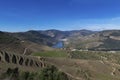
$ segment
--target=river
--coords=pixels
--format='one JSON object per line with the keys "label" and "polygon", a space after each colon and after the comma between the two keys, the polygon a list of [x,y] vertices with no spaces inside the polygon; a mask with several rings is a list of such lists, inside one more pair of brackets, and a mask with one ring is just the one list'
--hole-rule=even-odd
{"label": "river", "polygon": [[57,43],[53,45],[53,48],[63,48],[64,46],[64,45],[63,41],[61,41],[57,42]]}

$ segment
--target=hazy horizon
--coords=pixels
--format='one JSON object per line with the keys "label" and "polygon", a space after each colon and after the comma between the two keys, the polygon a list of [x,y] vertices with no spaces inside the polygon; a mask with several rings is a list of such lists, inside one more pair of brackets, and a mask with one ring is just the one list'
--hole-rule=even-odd
{"label": "hazy horizon", "polygon": [[[25,32],[32,31],[43,31],[52,30],[65,31],[77,31],[76,29],[66,30],[53,29],[43,29],[45,30],[34,29],[30,30],[32,29],[28,30],[22,31],[8,31],[0,30],[0,31],[5,32],[6,32],[10,33],[8,32],[13,33]],[[83,29],[79,29],[78,31],[81,30],[93,31],[97,32],[102,31],[106,31],[109,30],[107,31],[112,30],[120,30],[120,29],[111,29],[99,30],[95,30]]]}

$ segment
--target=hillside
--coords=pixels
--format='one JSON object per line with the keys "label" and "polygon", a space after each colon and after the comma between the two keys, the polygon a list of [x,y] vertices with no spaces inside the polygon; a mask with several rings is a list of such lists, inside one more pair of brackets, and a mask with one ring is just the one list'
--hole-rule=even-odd
{"label": "hillside", "polygon": [[57,40],[62,39],[69,37],[81,36],[85,36],[95,33],[94,31],[86,30],[76,30],[66,31],[54,30],[53,28],[53,30],[39,31],[41,33],[45,35],[47,35]]}
{"label": "hillside", "polygon": [[52,30],[38,31],[33,30],[25,32],[13,33],[12,35],[20,39],[22,39],[37,43],[38,44],[42,44],[50,46],[54,44],[61,39],[67,38],[68,37],[83,36],[89,35],[96,32],[92,31],[86,30],[77,30],[67,31],[53,30],[55,29]]}
{"label": "hillside", "polygon": [[81,36],[72,37],[68,38],[68,42],[69,44],[67,46],[79,49],[83,49],[96,50],[120,50],[120,45],[119,47],[120,41],[120,34],[119,36],[120,32],[119,30],[107,30],[105,31],[101,31],[87,36],[79,37]]}
{"label": "hillside", "polygon": [[21,40],[18,39],[10,35],[8,34],[10,33],[0,32],[0,49],[3,50],[11,52],[19,53],[23,53],[25,47],[21,44]]}
{"label": "hillside", "polygon": [[[61,39],[65,39],[68,40],[64,42],[64,46],[73,48],[87,50],[85,49],[94,50],[119,50],[120,48],[120,31],[118,30],[109,30],[97,32],[98,31],[81,30],[66,31],[52,30],[40,31],[36,31],[30,30],[32,31],[22,32],[15,33],[1,32],[0,34],[1,40],[0,48],[4,50],[6,49],[10,49],[7,51],[11,51],[17,53],[24,53],[26,50],[31,53],[34,52],[38,52],[46,50],[54,50],[51,47],[55,44]],[[11,46],[11,49],[5,47],[8,47]],[[17,50],[18,49],[20,50]]]}
{"label": "hillside", "polygon": [[33,52],[38,52],[46,50],[51,50],[53,49],[49,47],[41,44],[40,45],[34,42],[29,41],[31,40],[26,40],[21,38],[21,39],[14,36],[13,35],[12,33],[4,32],[0,32],[0,50],[8,51],[9,52],[19,54],[31,54]]}
{"label": "hillside", "polygon": [[[50,55],[42,54],[45,57],[41,57],[38,55],[34,57],[35,56],[30,56],[26,55],[16,54],[5,52],[0,52],[0,80],[21,80],[31,80],[32,77],[32,80],[56,80],[56,78],[60,80],[118,80],[120,79],[119,74],[120,76],[120,54],[116,53],[112,53],[100,51],[76,51],[70,53],[71,57],[70,59],[68,56],[61,57],[63,56],[58,56],[56,58],[57,53],[54,54],[50,53],[49,52]],[[51,57],[51,55],[53,55],[55,57]],[[63,53],[62,51],[63,54],[67,54],[68,53]],[[48,75],[49,77],[45,76]],[[54,75],[54,77],[51,76]],[[27,76],[29,77],[24,77]],[[58,54],[59,55],[60,53]],[[51,65],[53,66],[50,66]],[[61,76],[58,76],[59,75]],[[51,79],[52,78],[54,79]]]}
{"label": "hillside", "polygon": [[52,44],[56,41],[54,39],[49,36],[42,34],[38,31],[34,31],[32,30],[30,31],[17,33],[13,33],[12,35],[22,40],[31,41],[31,42],[36,43],[42,45],[40,44],[49,46],[54,45]]}
{"label": "hillside", "polygon": [[46,58],[46,61],[52,64],[53,64],[59,68],[59,69],[67,74],[73,78],[73,80],[118,80],[120,79],[119,74],[120,76],[120,70],[119,72],[120,67],[120,63],[119,62],[120,58],[120,54],[116,53],[117,54],[112,53],[102,52],[94,52],[84,51],[86,52],[79,51],[81,52],[77,51],[79,52],[73,52],[71,53],[72,57],[70,58]]}
{"label": "hillside", "polygon": [[38,58],[36,57],[23,55],[19,54],[15,54],[2,51],[0,51],[0,80],[70,80],[68,76],[63,72],[62,72],[57,68],[53,65],[45,62],[44,59],[45,58],[39,57]]}
{"label": "hillside", "polygon": [[[51,76],[57,76],[53,79],[59,78],[57,79],[60,80],[64,78],[64,80],[75,80],[120,80],[120,56],[119,51],[116,51],[117,50],[119,50],[120,46],[119,47],[120,41],[120,31],[118,30],[110,30],[97,32],[84,30],[65,31],[53,30],[48,30],[46,31],[31,31],[15,33],[4,32],[0,32],[0,49],[7,52],[3,52],[5,53],[0,52],[0,75],[6,75],[4,76],[0,76],[0,79],[4,79],[11,78],[10,80],[17,80],[15,79],[22,80],[33,80],[39,80],[39,78],[45,80],[53,80],[50,78],[54,78]],[[66,49],[54,49],[50,47],[53,45],[61,39],[68,39],[63,43],[67,43],[69,44],[65,44]],[[82,50],[76,51],[72,51],[69,49],[73,48],[84,49]],[[104,51],[102,50],[115,50],[116,52]],[[93,50],[97,50],[95,51],[87,51],[86,49]],[[44,66],[46,67],[43,67],[43,62],[45,63]],[[12,75],[9,75],[11,71]],[[53,66],[48,66],[48,65],[52,65]],[[27,78],[24,76],[28,76]],[[48,76],[50,77],[46,77],[46,75]]]}
{"label": "hillside", "polygon": [[[5,32],[1,32],[0,35],[1,40],[0,41],[0,48],[3,50],[11,51],[17,53],[22,53],[26,52],[27,49],[28,53],[44,51],[49,50],[54,50],[51,47],[55,44],[61,39],[65,39],[68,40],[64,42],[64,46],[73,48],[87,50],[85,49],[94,50],[119,50],[120,48],[120,31],[118,30],[109,30],[97,32],[96,31],[82,30],[65,31],[53,30],[40,31],[36,31],[30,30],[32,31],[23,32],[13,33]],[[11,48],[8,48],[9,47]]]}

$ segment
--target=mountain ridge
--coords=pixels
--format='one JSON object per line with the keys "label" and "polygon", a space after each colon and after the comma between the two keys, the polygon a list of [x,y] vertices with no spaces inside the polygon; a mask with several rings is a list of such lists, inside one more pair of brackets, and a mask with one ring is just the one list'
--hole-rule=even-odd
{"label": "mountain ridge", "polygon": [[[64,46],[66,46],[81,49],[98,50],[106,49],[110,50],[111,49],[115,50],[120,49],[119,47],[120,41],[120,30],[111,30],[97,31],[83,30],[79,30],[63,31],[57,30],[51,29],[53,30],[44,30],[46,31],[40,30],[32,30],[25,32],[17,32],[13,33],[9,32],[4,32],[0,31],[1,38],[0,39],[0,49],[6,50],[7,49],[6,45],[7,46],[10,48],[10,52],[11,50],[16,53],[17,49],[18,49],[18,53],[24,53],[24,51],[27,47],[28,53],[35,52],[43,51],[48,49],[49,50],[53,50],[52,46],[57,43],[60,39],[67,39],[67,42],[70,43]],[[9,47],[8,43],[9,44],[11,44],[9,45],[13,47]],[[4,38],[5,39],[8,40],[5,42]],[[15,45],[18,45],[16,48]],[[9,41],[13,41],[13,43],[11,42]],[[16,49],[16,50],[14,49],[15,47]],[[7,44],[5,43],[7,42]],[[20,48],[20,52],[19,50]]]}

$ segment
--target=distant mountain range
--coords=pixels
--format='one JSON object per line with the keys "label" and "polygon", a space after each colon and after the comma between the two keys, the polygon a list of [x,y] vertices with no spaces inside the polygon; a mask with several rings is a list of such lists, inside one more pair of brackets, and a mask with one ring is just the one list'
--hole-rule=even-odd
{"label": "distant mountain range", "polygon": [[66,43],[65,41],[65,46],[68,47],[70,47],[80,49],[98,50],[119,50],[120,48],[120,30],[111,30],[99,31],[81,30],[66,31],[54,30],[47,30],[43,31],[39,30],[38,31],[32,30],[25,32],[9,33],[11,32],[0,32],[0,49],[17,53],[22,53],[26,52],[26,54],[29,54],[33,52],[37,52],[47,50],[53,50],[53,48],[51,48],[51,46],[58,42],[61,39],[67,39]]}

